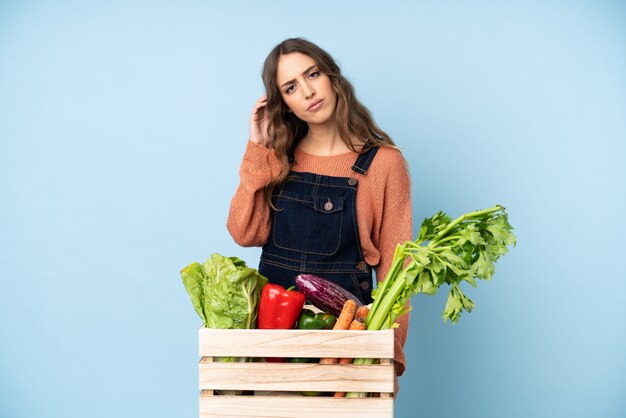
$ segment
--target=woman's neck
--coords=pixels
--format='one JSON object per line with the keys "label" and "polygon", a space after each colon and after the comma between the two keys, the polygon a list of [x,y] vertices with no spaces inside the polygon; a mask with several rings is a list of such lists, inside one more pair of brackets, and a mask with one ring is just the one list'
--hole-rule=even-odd
{"label": "woman's neck", "polygon": [[306,136],[301,139],[297,147],[299,149],[310,154],[322,156],[331,156],[341,154],[350,151],[350,148],[340,138],[336,124],[330,125],[313,125],[309,124],[309,130]]}

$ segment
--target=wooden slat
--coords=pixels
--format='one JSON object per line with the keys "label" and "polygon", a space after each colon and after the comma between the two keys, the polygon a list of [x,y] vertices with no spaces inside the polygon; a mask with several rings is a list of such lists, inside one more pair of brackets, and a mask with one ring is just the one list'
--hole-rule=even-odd
{"label": "wooden slat", "polygon": [[205,397],[201,396],[199,402],[200,418],[225,417],[312,417],[317,418],[331,416],[346,418],[393,418],[393,399],[373,398],[358,398],[300,397],[276,396],[219,396]]}
{"label": "wooden slat", "polygon": [[317,358],[321,357],[378,358],[393,358],[394,354],[393,333],[392,329],[380,331],[336,331],[314,330],[265,330],[251,329],[243,330],[221,329],[209,329],[202,327],[199,331],[199,350],[200,356],[257,357],[265,357],[269,355],[276,357],[310,357]]}
{"label": "wooden slat", "polygon": [[393,392],[394,376],[394,368],[393,364],[383,365],[323,365],[311,363],[263,363],[259,362],[237,363],[205,362],[201,361],[199,365],[199,389],[236,390],[304,391],[380,392]]}
{"label": "wooden slat", "polygon": [[[381,365],[389,365],[393,366],[394,364],[393,360],[389,359],[381,359],[380,362]],[[381,398],[391,398],[393,394],[388,392],[381,392],[380,395]],[[394,366],[394,371],[392,375],[392,380],[394,380],[394,386],[395,384],[395,375],[394,377],[395,372],[395,368]],[[395,388],[391,390],[395,392]]]}
{"label": "wooden slat", "polygon": [[[214,394],[214,390],[210,389],[205,389],[200,393],[204,396],[213,396]],[[201,363],[205,364],[212,363],[213,361],[213,357],[204,357],[202,358],[201,359]]]}

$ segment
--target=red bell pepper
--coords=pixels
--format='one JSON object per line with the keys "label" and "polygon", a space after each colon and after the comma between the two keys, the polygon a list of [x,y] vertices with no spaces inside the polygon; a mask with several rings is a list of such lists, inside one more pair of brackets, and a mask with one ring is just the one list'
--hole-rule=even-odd
{"label": "red bell pepper", "polygon": [[268,283],[263,288],[260,299],[258,317],[258,329],[288,329],[293,328],[299,317],[301,311],[306,300],[306,296],[302,293],[294,290],[284,288],[279,285]]}
{"label": "red bell pepper", "polygon": [[[259,304],[257,327],[260,329],[292,329],[298,319],[307,297],[301,292],[292,290],[295,286],[286,290],[285,288],[279,285],[268,283],[263,288]],[[284,358],[265,358],[269,362],[284,362]]]}

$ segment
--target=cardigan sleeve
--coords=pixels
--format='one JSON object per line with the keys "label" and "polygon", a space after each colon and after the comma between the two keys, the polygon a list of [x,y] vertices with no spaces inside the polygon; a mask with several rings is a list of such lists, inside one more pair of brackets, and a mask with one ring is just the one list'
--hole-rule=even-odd
{"label": "cardigan sleeve", "polygon": [[236,243],[245,247],[264,245],[269,236],[270,226],[270,207],[264,196],[263,192],[266,185],[280,174],[281,168],[280,160],[274,151],[261,145],[248,141],[239,172],[240,182],[231,201],[227,223],[227,228]]}
{"label": "cardigan sleeve", "polygon": [[[412,239],[412,214],[410,177],[406,163],[400,154],[397,155],[402,159],[390,167],[390,172],[387,178],[383,195],[384,210],[381,222],[378,248],[380,252],[380,261],[376,267],[377,281],[383,281],[392,263],[394,253],[397,245]],[[406,367],[406,361],[403,348],[406,342],[410,315],[406,313],[397,319],[399,327],[395,329],[395,353],[394,357],[397,376],[402,375]],[[406,307],[411,307],[408,301]]]}

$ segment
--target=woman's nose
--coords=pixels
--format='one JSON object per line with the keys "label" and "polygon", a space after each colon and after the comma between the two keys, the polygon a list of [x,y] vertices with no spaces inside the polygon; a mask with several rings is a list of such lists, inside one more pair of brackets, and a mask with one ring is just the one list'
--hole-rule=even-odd
{"label": "woman's nose", "polygon": [[309,99],[315,95],[315,91],[312,86],[311,87],[308,83],[304,83],[303,88],[305,96],[305,98]]}

